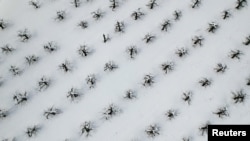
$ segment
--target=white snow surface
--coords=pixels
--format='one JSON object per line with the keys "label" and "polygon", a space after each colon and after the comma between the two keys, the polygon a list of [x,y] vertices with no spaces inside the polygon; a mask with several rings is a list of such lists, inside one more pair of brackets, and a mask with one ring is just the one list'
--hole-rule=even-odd
{"label": "white snow surface", "polygon": [[[36,9],[29,4],[29,0],[0,0],[0,18],[8,22],[6,30],[0,29],[0,48],[7,44],[16,49],[9,54],[0,53],[0,108],[9,112],[6,118],[0,118],[0,140],[8,139],[18,141],[30,140],[39,141],[61,141],[65,140],[74,141],[84,140],[93,141],[152,141],[181,140],[188,137],[192,141],[207,141],[207,134],[202,135],[199,128],[207,123],[214,124],[250,124],[250,86],[246,85],[250,74],[250,45],[244,45],[245,38],[250,35],[249,18],[250,9],[247,5],[239,10],[235,9],[237,0],[201,0],[200,6],[196,8],[191,8],[192,0],[156,0],[158,5],[153,9],[146,7],[150,0],[118,0],[120,6],[113,11],[109,7],[111,3],[109,0],[81,0],[81,6],[76,8],[71,4],[72,0],[40,0],[41,7]],[[111,103],[119,107],[119,112],[107,121],[104,117],[103,112]],[[28,93],[28,101],[17,105],[13,99],[14,94],[19,91]],[[95,127],[88,137],[81,133],[81,125],[86,121],[91,121]],[[48,120],[42,113],[51,106],[60,109],[61,113]],[[78,100],[72,101],[67,98],[68,91],[73,87],[77,88],[82,94]],[[234,103],[232,92],[243,90],[246,95],[245,101],[241,103]],[[156,124],[159,128],[159,135],[150,138],[145,132],[149,125]],[[43,75],[50,80],[51,85],[43,91],[39,91],[38,82]],[[18,31],[26,29],[31,33],[31,38],[26,42],[21,42],[17,35]],[[77,52],[81,45],[86,45],[93,51],[90,55],[82,58]],[[89,74],[95,74],[97,79],[96,86],[90,90],[85,79]],[[48,41],[53,41],[58,45],[58,49],[52,53],[46,52],[43,47]],[[162,70],[160,65],[166,62],[174,62],[174,69],[166,75]],[[138,52],[134,59],[130,59],[125,49],[132,45],[138,47]],[[191,39],[195,36],[202,36],[204,40],[202,47],[193,47]],[[152,86],[146,87],[142,85],[144,76],[150,74],[155,78]],[[119,67],[113,71],[109,72],[104,71],[104,64],[112,60]],[[71,63],[73,69],[69,72],[63,72],[58,66],[66,60]],[[36,125],[40,127],[38,131],[34,137],[28,137],[26,133],[27,128]],[[39,57],[38,62],[29,66],[25,61],[25,56],[34,55]],[[123,21],[125,25],[124,33],[116,33],[114,29],[117,21]],[[228,116],[220,118],[214,113],[221,107],[227,107]],[[133,20],[131,13],[139,8],[145,14],[141,19]],[[165,19],[170,19],[172,24],[169,31],[161,31],[161,25]],[[217,22],[219,27],[213,34],[206,31],[210,22]],[[223,73],[217,73],[214,69],[218,63],[226,64],[228,69]],[[65,10],[66,16],[63,21],[55,21],[56,12],[60,10]],[[91,13],[98,9],[105,13],[100,20],[93,19]],[[130,100],[124,98],[125,92],[130,89],[135,92],[137,98]],[[239,59],[230,59],[230,50],[240,50],[242,54]],[[176,55],[176,50],[183,47],[188,49],[188,54],[181,58]],[[191,91],[192,95],[190,104],[182,100],[183,92]],[[23,72],[15,77],[9,70],[12,65],[17,66]],[[203,87],[198,82],[203,78],[211,79],[211,86]],[[177,110],[177,116],[173,119],[169,120],[166,114],[168,110]],[[156,36],[154,40],[147,44],[143,39],[147,33]],[[82,20],[87,20],[88,28],[82,29],[76,25]],[[178,21],[174,20],[173,14],[175,10],[181,11],[182,15]],[[227,20],[222,19],[223,10],[229,10],[231,15]],[[111,40],[103,44],[102,34],[109,34]]]}

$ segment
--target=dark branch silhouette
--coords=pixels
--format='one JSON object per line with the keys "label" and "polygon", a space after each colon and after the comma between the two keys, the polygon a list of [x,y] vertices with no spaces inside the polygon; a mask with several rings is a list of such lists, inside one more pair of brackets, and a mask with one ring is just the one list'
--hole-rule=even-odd
{"label": "dark branch silhouette", "polygon": [[26,131],[26,133],[28,137],[32,137],[35,136],[40,128],[36,125],[32,126],[34,127],[28,127]]}
{"label": "dark branch silhouette", "polygon": [[110,38],[108,34],[107,35],[103,34],[103,42],[105,43],[110,40]]}
{"label": "dark branch silhouette", "polygon": [[58,21],[63,21],[66,17],[66,12],[63,10],[59,10],[61,11],[57,11],[56,16],[56,18],[54,18]]}
{"label": "dark branch silhouette", "polygon": [[75,7],[77,8],[80,7],[81,1],[79,0],[72,0],[72,2],[71,2],[74,6]]}
{"label": "dark branch silhouette", "polygon": [[169,120],[172,120],[173,119],[178,115],[176,110],[168,110],[166,114],[165,114]]}
{"label": "dark branch silhouette", "polygon": [[203,44],[203,40],[205,39],[201,36],[196,36],[191,40],[193,41],[193,45],[194,47],[198,46],[202,46]]}
{"label": "dark branch silhouette", "polygon": [[245,45],[250,45],[250,34],[249,37],[248,35],[243,43]]}
{"label": "dark branch silhouette", "polygon": [[161,25],[161,30],[164,31],[168,31],[172,24],[170,20],[165,20]]}
{"label": "dark branch silhouette", "polygon": [[176,10],[176,12],[175,10],[173,14],[174,16],[174,20],[176,21],[180,20],[181,15],[182,17],[182,12],[178,10]]}
{"label": "dark branch silhouette", "polygon": [[135,20],[141,19],[141,17],[145,15],[143,12],[142,13],[139,7],[137,11],[132,12],[131,17]]}
{"label": "dark branch silhouette", "polygon": [[218,73],[224,73],[227,68],[227,65],[224,65],[220,63],[218,63],[216,67],[213,69]]}
{"label": "dark branch silhouette", "polygon": [[236,8],[238,10],[239,10],[243,8],[247,5],[247,0],[237,0],[236,5],[235,9]]}
{"label": "dark branch silhouette", "polygon": [[18,31],[18,36],[22,42],[26,42],[27,41],[31,38],[31,34],[29,33],[28,29],[26,29]]}
{"label": "dark branch silhouette", "polygon": [[150,0],[148,4],[146,6],[150,7],[148,8],[150,9],[154,9],[155,6],[159,6],[158,5],[156,2],[156,0]]}
{"label": "dark branch silhouette", "polygon": [[154,82],[153,78],[154,80],[154,77],[150,74],[148,74],[144,76],[143,81],[143,86],[148,87],[148,86],[152,86]]}
{"label": "dark branch silhouette", "polygon": [[78,24],[78,26],[82,28],[82,29],[86,29],[88,26],[88,22],[86,21],[80,21]]}
{"label": "dark branch silhouette", "polygon": [[146,130],[145,129],[146,134],[150,137],[154,137],[160,134],[160,128],[156,125],[155,124],[153,125],[148,126]]}
{"label": "dark branch silhouette", "polygon": [[240,59],[240,57],[243,53],[239,50],[231,50],[229,56],[231,59]]}
{"label": "dark branch silhouette", "polygon": [[215,113],[214,111],[214,114],[218,115],[219,118],[222,118],[226,116],[229,116],[228,112],[226,107],[221,107],[223,108],[219,108]]}
{"label": "dark branch silhouette", "polygon": [[131,46],[127,48],[126,51],[132,60],[133,59],[134,59],[138,52],[138,48],[137,50],[136,46]]}
{"label": "dark branch silhouette", "polygon": [[49,42],[43,46],[45,50],[46,51],[50,53],[51,53],[57,50],[58,47],[55,42],[51,41]]}
{"label": "dark branch silhouette", "polygon": [[231,15],[230,11],[226,10],[222,12],[222,17],[224,20],[229,18]]}
{"label": "dark branch silhouette", "polygon": [[193,0],[192,7],[192,8],[196,8],[200,6],[201,2],[201,0]]}
{"label": "dark branch silhouette", "polygon": [[26,90],[24,93],[17,93],[13,96],[13,100],[17,103],[15,104],[20,104],[25,102],[29,99],[28,98]]}
{"label": "dark branch silhouette", "polygon": [[232,99],[233,99],[235,103],[243,103],[244,102],[246,97],[246,93],[242,90],[239,91],[233,92],[232,91],[233,96]]}
{"label": "dark branch silhouette", "polygon": [[124,28],[125,28],[124,22],[121,22],[117,21],[115,25],[115,32],[122,32],[120,33],[124,32]]}
{"label": "dark branch silhouette", "polygon": [[208,79],[208,78],[204,78],[199,81],[199,82],[202,87],[206,87],[211,85],[211,80]]}
{"label": "dark branch silhouette", "polygon": [[120,110],[119,109],[118,107],[113,104],[111,104],[106,108],[104,110],[103,115],[106,120],[108,120],[112,118],[114,116],[118,114]]}
{"label": "dark branch silhouette", "polygon": [[9,54],[15,50],[15,49],[8,44],[5,45],[1,47],[2,51],[2,53],[7,54]]}
{"label": "dark branch silhouette", "polygon": [[182,99],[184,100],[182,101],[188,102],[186,103],[190,104],[192,95],[192,92],[190,91],[186,92],[184,92],[183,95]]}
{"label": "dark branch silhouette", "polygon": [[127,90],[124,97],[126,99],[131,99],[129,100],[134,99],[136,98],[135,92],[131,90]]}
{"label": "dark branch silhouette", "polygon": [[31,65],[35,63],[39,60],[39,57],[38,57],[34,55],[30,55],[30,56],[25,57],[26,62],[30,65]]}
{"label": "dark branch silhouette", "polygon": [[215,33],[216,29],[217,30],[219,26],[217,23],[213,22],[211,22],[210,24],[209,22],[209,27],[207,29],[208,32]]}
{"label": "dark branch silhouette", "polygon": [[37,0],[30,0],[29,3],[29,4],[35,8],[36,9],[40,8],[41,7],[41,3]]}
{"label": "dark branch silhouette", "polygon": [[21,69],[15,66],[11,66],[9,70],[14,76],[19,75],[23,72],[20,70]]}
{"label": "dark branch silhouette", "polygon": [[48,109],[44,112],[44,115],[46,118],[47,119],[51,118],[61,113],[61,111],[59,109],[52,107]]}
{"label": "dark branch silhouette", "polygon": [[109,7],[112,9],[113,12],[118,6],[119,8],[119,5],[118,0],[110,0],[111,3]]}
{"label": "dark branch silhouette", "polygon": [[175,53],[179,56],[177,57],[183,57],[187,55],[188,54],[188,50],[185,48],[179,48],[181,49],[177,49]]}
{"label": "dark branch silhouette", "polygon": [[102,18],[104,14],[104,12],[102,12],[99,8],[98,10],[91,13],[93,18],[96,20],[98,20]]}
{"label": "dark branch silhouette", "polygon": [[4,21],[4,19],[0,19],[0,27],[3,31],[6,27],[7,29],[7,23],[8,22]]}
{"label": "dark branch silhouette", "polygon": [[163,70],[165,74],[167,74],[172,71],[174,70],[174,62],[166,62],[165,64],[164,62],[161,66],[162,71]]}
{"label": "dark branch silhouette", "polygon": [[85,121],[81,126],[81,134],[85,134],[86,137],[88,137],[92,131],[93,129],[93,123],[89,121]]}
{"label": "dark branch silhouette", "polygon": [[94,88],[96,84],[96,82],[97,80],[95,75],[93,74],[89,74],[91,75],[88,75],[86,79],[86,83],[88,84],[89,88]]}
{"label": "dark branch silhouette", "polygon": [[112,71],[118,68],[118,67],[113,61],[109,61],[109,62],[105,64],[104,69],[104,71]]}
{"label": "dark branch silhouette", "polygon": [[73,88],[71,88],[68,92],[67,98],[71,98],[69,99],[73,101],[80,97],[80,94],[77,89]]}

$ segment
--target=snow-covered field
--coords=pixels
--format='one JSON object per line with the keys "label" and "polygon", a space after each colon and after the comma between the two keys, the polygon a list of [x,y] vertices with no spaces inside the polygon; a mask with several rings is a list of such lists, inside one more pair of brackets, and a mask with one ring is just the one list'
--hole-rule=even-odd
{"label": "snow-covered field", "polygon": [[21,141],[26,140],[45,141],[76,141],[80,140],[97,141],[147,141],[151,140],[158,141],[172,140],[177,141],[207,141],[207,124],[250,124],[250,37],[249,18],[250,8],[245,0],[114,0],[79,0],[44,0],[0,0],[0,45],[1,49],[0,58],[0,140],[10,140]]}

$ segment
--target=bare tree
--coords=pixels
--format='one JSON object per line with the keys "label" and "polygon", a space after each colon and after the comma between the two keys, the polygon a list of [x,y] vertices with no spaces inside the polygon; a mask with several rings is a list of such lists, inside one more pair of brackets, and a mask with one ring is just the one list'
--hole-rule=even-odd
{"label": "bare tree", "polygon": [[231,59],[236,59],[234,58],[239,59],[240,59],[240,57],[243,53],[239,50],[231,50],[229,56]]}
{"label": "bare tree", "polygon": [[63,21],[66,17],[66,12],[64,10],[60,10],[56,12],[56,15],[55,20],[59,21]]}
{"label": "bare tree", "polygon": [[72,87],[68,92],[67,98],[69,98],[73,101],[81,96],[80,95],[80,94],[77,89]]}
{"label": "bare tree", "polygon": [[47,89],[50,85],[50,80],[43,76],[38,82],[39,91],[41,91]]}
{"label": "bare tree", "polygon": [[96,20],[98,20],[102,18],[104,14],[104,12],[103,12],[99,9],[91,13],[93,18]]}
{"label": "bare tree", "polygon": [[211,85],[211,80],[208,79],[208,78],[204,78],[199,81],[199,82],[202,87],[206,87]]}
{"label": "bare tree", "polygon": [[89,48],[88,49],[87,45],[81,45],[79,49],[78,50],[78,54],[83,57],[87,57],[91,52]]}
{"label": "bare tree", "polygon": [[131,17],[135,20],[137,20],[141,18],[141,17],[145,15],[143,12],[142,13],[139,7],[138,10],[132,12]]}
{"label": "bare tree", "polygon": [[28,99],[27,92],[26,91],[22,93],[21,92],[17,92],[13,97],[13,100],[17,103],[15,104],[20,104],[26,102]]}
{"label": "bare tree", "polygon": [[88,84],[89,88],[94,88],[96,84],[96,82],[97,80],[95,75],[93,74],[89,74],[91,75],[88,75],[86,79],[86,83]]}
{"label": "bare tree", "polygon": [[0,120],[2,118],[6,118],[8,114],[8,112],[6,110],[2,109],[0,109]]}
{"label": "bare tree", "polygon": [[29,127],[27,128],[26,133],[28,137],[32,137],[35,136],[40,128],[36,125],[35,125],[31,127]]}
{"label": "bare tree", "polygon": [[29,31],[27,30],[29,29],[26,29],[18,31],[17,37],[18,36],[22,42],[24,42],[28,41],[31,37],[31,35]]}
{"label": "bare tree", "polygon": [[156,83],[154,81],[154,77],[150,74],[148,74],[144,76],[143,81],[143,86],[148,87],[146,86],[151,86],[154,84],[152,83]]}
{"label": "bare tree", "polygon": [[103,115],[106,120],[108,120],[112,118],[113,116],[117,115],[120,111],[120,109],[116,106],[114,104],[110,104],[107,108],[104,109]]}
{"label": "bare tree", "polygon": [[50,53],[51,53],[57,50],[58,47],[54,41],[49,41],[48,43],[43,46],[45,50],[46,51]]}
{"label": "bare tree", "polygon": [[105,43],[110,40],[110,38],[108,34],[107,35],[103,34],[103,42]]}
{"label": "bare tree", "polygon": [[7,54],[9,54],[15,50],[15,49],[8,44],[5,45],[1,47],[2,51],[2,53]]}
{"label": "bare tree", "polygon": [[179,10],[175,10],[173,14],[174,16],[174,20],[176,21],[180,20],[181,15],[182,17],[182,12]]}
{"label": "bare tree", "polygon": [[191,40],[193,41],[193,45],[194,47],[198,46],[202,46],[203,44],[203,40],[205,39],[201,36],[196,36]]}
{"label": "bare tree", "polygon": [[165,115],[166,115],[169,120],[171,120],[175,118],[178,114],[176,110],[168,110]]}
{"label": "bare tree", "polygon": [[112,71],[118,68],[118,67],[113,61],[109,61],[109,62],[105,64],[104,69],[104,71]]}
{"label": "bare tree", "polygon": [[112,9],[113,12],[118,6],[119,8],[119,5],[118,0],[110,0],[111,3],[109,7]]}
{"label": "bare tree", "polygon": [[131,99],[129,100],[134,99],[136,98],[135,92],[132,90],[127,90],[124,97],[126,99]]}
{"label": "bare tree", "polygon": [[3,31],[6,27],[7,29],[7,23],[8,22],[4,21],[4,19],[0,19],[0,27]]}
{"label": "bare tree", "polygon": [[138,52],[138,48],[137,50],[136,46],[131,46],[127,48],[126,51],[132,60],[133,59],[134,59]]}
{"label": "bare tree", "polygon": [[188,50],[185,48],[179,48],[181,49],[177,49],[175,53],[179,56],[177,57],[183,57],[187,55],[188,54]]}
{"label": "bare tree", "polygon": [[224,19],[224,20],[229,18],[231,15],[230,11],[228,10],[224,10],[222,13],[222,19]]}
{"label": "bare tree", "polygon": [[208,128],[209,122],[205,123],[207,124],[202,125],[199,129],[201,133],[202,137],[206,132],[207,135],[208,131]]}
{"label": "bare tree", "polygon": [[153,41],[156,37],[155,36],[148,33],[148,34],[145,35],[143,39],[143,41],[144,39],[146,43],[149,43]]}
{"label": "bare tree", "polygon": [[247,0],[237,0],[236,5],[235,9],[236,8],[238,10],[244,8],[247,4]]}
{"label": "bare tree", "polygon": [[183,98],[182,96],[183,101],[188,102],[186,103],[190,104],[192,96],[192,92],[190,91],[185,92],[183,94]]}
{"label": "bare tree", "polygon": [[213,33],[218,29],[219,25],[217,23],[213,22],[209,23],[209,28],[208,26],[207,31]]}
{"label": "bare tree", "polygon": [[158,6],[158,3],[157,5],[156,0],[150,0],[148,4],[146,5],[150,8],[148,9],[152,9],[156,6]]}
{"label": "bare tree", "polygon": [[77,8],[80,7],[81,1],[79,0],[72,0],[72,2],[71,2],[74,6],[75,7]]}
{"label": "bare tree", "polygon": [[66,60],[66,61],[60,64],[59,67],[61,69],[65,72],[68,72],[72,70],[72,67],[70,62]]}
{"label": "bare tree", "polygon": [[161,25],[161,30],[164,31],[168,31],[172,24],[170,20],[165,20]]}
{"label": "bare tree", "polygon": [[86,21],[80,21],[78,24],[78,26],[82,28],[82,29],[86,29],[88,26],[88,22]]}
{"label": "bare tree", "polygon": [[165,74],[167,74],[172,71],[174,70],[174,62],[165,62],[167,63],[163,63],[161,66],[161,67]]}
{"label": "bare tree", "polygon": [[160,134],[160,129],[158,125],[154,124],[153,125],[149,125],[145,131],[148,136],[150,137],[154,137]]}
{"label": "bare tree", "polygon": [[218,63],[216,67],[214,69],[217,73],[221,72],[219,73],[224,73],[227,68],[227,65],[226,65],[219,63]]}
{"label": "bare tree", "polygon": [[250,45],[250,34],[249,37],[248,35],[243,43],[245,45]]}
{"label": "bare tree", "polygon": [[200,6],[201,2],[201,0],[193,0],[192,7],[192,8],[196,8]]}
{"label": "bare tree", "polygon": [[47,109],[44,113],[43,115],[47,118],[45,119],[47,119],[51,118],[61,113],[61,110],[58,109],[53,107],[52,105],[52,107]]}
{"label": "bare tree", "polygon": [[233,92],[232,91],[233,96],[232,99],[233,99],[235,103],[243,103],[244,102],[246,97],[246,93],[242,90],[239,91]]}
{"label": "bare tree", "polygon": [[226,107],[221,107],[223,108],[219,108],[215,113],[214,111],[214,114],[218,115],[219,118],[222,118],[226,116],[229,116],[228,112]]}
{"label": "bare tree", "polygon": [[247,81],[246,85],[249,86],[250,86],[250,78],[248,78]]}
{"label": "bare tree", "polygon": [[38,57],[34,55],[30,55],[30,56],[25,57],[26,62],[30,65],[31,65],[35,63],[39,60],[39,57]]}
{"label": "bare tree", "polygon": [[124,28],[125,28],[124,22],[120,21],[122,22],[117,21],[115,25],[115,32],[122,32],[120,33],[124,32]]}
{"label": "bare tree", "polygon": [[17,67],[12,65],[9,70],[14,76],[19,75],[23,72],[21,71],[20,68]]}
{"label": "bare tree", "polygon": [[41,6],[41,5],[40,1],[36,0],[30,0],[29,3],[29,4],[35,8],[36,9],[40,8]]}
{"label": "bare tree", "polygon": [[89,121],[85,121],[81,126],[81,132],[83,135],[84,133],[86,137],[88,137],[92,131],[94,127],[93,128],[93,123]]}

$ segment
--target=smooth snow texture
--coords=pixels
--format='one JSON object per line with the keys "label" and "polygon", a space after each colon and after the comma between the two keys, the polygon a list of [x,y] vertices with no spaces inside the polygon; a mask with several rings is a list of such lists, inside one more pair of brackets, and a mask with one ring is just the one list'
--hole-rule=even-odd
{"label": "smooth snow texture", "polygon": [[[249,46],[244,45],[245,38],[250,35],[249,22],[249,5],[239,10],[235,10],[236,0],[201,0],[200,7],[191,9],[192,0],[156,0],[158,5],[153,10],[146,7],[150,0],[119,0],[119,7],[113,11],[109,7],[111,3],[109,0],[81,0],[81,6],[76,8],[71,4],[72,0],[40,0],[42,6],[37,10],[29,4],[29,0],[0,0],[0,17],[9,23],[7,28],[0,31],[0,48],[7,44],[16,49],[11,54],[0,53],[0,97],[0,109],[8,110],[9,114],[6,118],[0,119],[0,140],[7,139],[45,141],[61,141],[67,139],[74,141],[81,140],[97,141],[101,140],[110,141],[142,141],[153,140],[157,141],[172,140],[182,140],[182,138],[189,138],[193,141],[207,140],[206,134],[202,136],[199,128],[207,123],[216,124],[250,124],[250,104],[249,100],[250,86],[246,86],[250,68],[250,57]],[[14,93],[27,90],[29,101],[17,106],[13,100]],[[105,120],[103,113],[111,103],[119,108],[120,112],[109,120]],[[81,135],[81,126],[86,120],[94,123],[94,129],[88,137]],[[244,102],[235,104],[232,98],[232,92],[243,90],[247,95]],[[52,106],[60,109],[61,113],[49,119],[44,118],[43,112]],[[150,124],[155,124],[159,126],[159,135],[153,138],[148,136],[145,131]],[[79,90],[81,97],[74,103],[67,98],[68,91],[73,87]],[[39,92],[38,81],[44,76],[49,79],[52,84],[46,89]],[[17,36],[18,31],[26,29],[30,32],[31,38],[26,42],[21,42]],[[88,57],[81,57],[77,52],[81,45],[87,45],[92,52]],[[54,41],[59,48],[52,53],[46,52],[42,47],[50,41]],[[143,77],[149,73],[155,78],[152,87],[143,87]],[[89,89],[85,79],[92,73],[97,77],[96,87]],[[40,128],[35,136],[30,138],[25,133],[27,128],[37,124]],[[138,47],[138,52],[134,59],[130,59],[125,49],[132,45]],[[174,62],[174,70],[166,74],[161,69],[161,65],[167,62]],[[104,64],[112,60],[119,67],[113,71],[109,72],[104,71]],[[215,113],[218,109],[226,106],[229,113],[228,117],[219,118]],[[68,60],[72,66],[72,72],[63,72],[58,66]],[[39,57],[38,62],[29,66],[25,61],[25,56],[34,55]],[[123,21],[125,25],[124,33],[116,33],[114,28],[117,21]],[[193,47],[192,40],[195,36],[202,36],[204,40],[202,46]],[[226,73],[216,73],[214,69],[218,63],[227,64]],[[172,24],[168,32],[161,31],[161,24],[167,19],[171,20]],[[139,9],[145,14],[141,19],[135,20],[130,16],[132,12]],[[14,77],[9,70],[13,64],[22,70],[22,74]],[[124,99],[125,92],[130,89],[136,93],[136,99],[130,100]],[[231,50],[239,50],[243,53],[239,59],[231,59],[229,55]],[[182,100],[183,92],[191,91],[192,95],[190,105]],[[208,24],[212,22],[218,23],[219,27],[214,33],[207,32]],[[91,13],[99,9],[105,13],[100,20],[93,19]],[[66,16],[63,21],[56,21],[56,12],[60,10],[65,10]],[[188,54],[181,58],[176,55],[176,50],[182,48],[188,49]],[[170,121],[165,114],[170,110],[177,110],[177,116]],[[211,79],[211,86],[203,87],[198,82],[203,78]],[[156,37],[153,41],[146,44],[143,38],[148,33]],[[231,16],[224,21],[221,16],[224,10],[230,10]],[[82,29],[76,25],[83,20],[88,21],[88,28]],[[178,21],[174,21],[174,10],[182,11],[182,15]],[[109,34],[111,40],[104,44],[102,34]]]}

